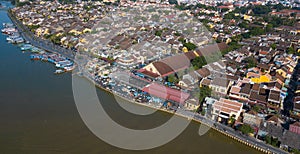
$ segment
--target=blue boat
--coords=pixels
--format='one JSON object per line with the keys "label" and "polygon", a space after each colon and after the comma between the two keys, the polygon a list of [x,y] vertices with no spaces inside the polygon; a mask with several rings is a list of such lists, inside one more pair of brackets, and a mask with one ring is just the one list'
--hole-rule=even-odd
{"label": "blue boat", "polygon": [[22,51],[29,50],[31,50],[33,46],[30,44],[24,44],[21,48]]}
{"label": "blue boat", "polygon": [[39,60],[40,58],[40,56],[39,55],[31,54],[30,57],[31,60]]}

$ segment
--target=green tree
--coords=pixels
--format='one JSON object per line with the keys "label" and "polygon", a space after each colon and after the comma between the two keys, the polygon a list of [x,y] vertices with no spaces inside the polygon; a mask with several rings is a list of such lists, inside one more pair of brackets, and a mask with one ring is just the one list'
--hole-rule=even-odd
{"label": "green tree", "polygon": [[261,5],[257,5],[259,6],[254,6],[252,10],[255,15],[269,14],[267,13],[271,12],[271,8],[267,6]]}
{"label": "green tree", "polygon": [[238,49],[242,46],[243,45],[241,45],[236,42],[231,42],[227,45],[230,46],[226,49],[222,51],[221,50],[222,55],[224,55],[231,51]]}
{"label": "green tree", "polygon": [[176,75],[171,74],[173,75],[169,75],[168,78],[168,82],[173,83],[177,83],[178,81],[178,79],[174,76]]}
{"label": "green tree", "polygon": [[267,24],[266,26],[266,30],[267,32],[271,32],[273,29],[273,25],[271,24]]}
{"label": "green tree", "polygon": [[261,110],[261,106],[257,105],[255,105],[252,109],[256,112],[262,111]]}
{"label": "green tree", "polygon": [[258,66],[257,65],[256,59],[253,57],[249,57],[245,59],[246,63],[247,63],[246,68],[250,68]]}
{"label": "green tree", "polygon": [[201,68],[205,65],[207,64],[205,57],[201,56],[194,58],[191,62],[192,65],[195,70],[197,70]]}
{"label": "green tree", "polygon": [[267,144],[271,144],[272,140],[271,136],[267,135],[265,136],[265,140]]}
{"label": "green tree", "polygon": [[162,33],[162,30],[157,30],[155,33],[155,35],[161,37]]}
{"label": "green tree", "polygon": [[248,23],[245,21],[242,22],[237,25],[241,28],[249,29],[249,23]]}
{"label": "green tree", "polygon": [[199,88],[199,102],[203,102],[205,98],[211,96],[211,93],[212,91],[209,87],[203,86]]}
{"label": "green tree", "polygon": [[275,147],[278,147],[279,145],[279,143],[278,138],[273,138],[272,136],[272,140],[271,145]]}
{"label": "green tree", "polygon": [[293,47],[289,47],[287,50],[287,53],[290,54],[295,54],[295,51]]}
{"label": "green tree", "polygon": [[277,10],[275,11],[279,11],[286,8],[287,7],[285,7],[280,3],[273,6],[273,8]]}
{"label": "green tree", "polygon": [[194,50],[198,47],[196,45],[190,42],[186,42],[188,43],[183,43],[184,48],[185,46],[190,52],[190,50]]}
{"label": "green tree", "polygon": [[169,4],[173,4],[177,5],[178,4],[177,0],[168,0]]}
{"label": "green tree", "polygon": [[40,25],[28,25],[28,27],[31,31],[35,32],[34,31],[40,27]]}
{"label": "green tree", "polygon": [[243,124],[243,125],[239,127],[239,130],[244,134],[249,134],[254,132],[253,128],[249,125],[247,124]]}
{"label": "green tree", "polygon": [[269,46],[274,50],[276,49],[276,44],[274,43]]}
{"label": "green tree", "polygon": [[291,152],[294,154],[300,154],[300,150],[296,149],[292,149]]}
{"label": "green tree", "polygon": [[228,124],[231,128],[233,126],[235,122],[235,118],[231,116],[228,120]]}
{"label": "green tree", "polygon": [[252,27],[250,30],[250,34],[251,36],[255,36],[265,34],[265,30],[263,28],[259,27]]}

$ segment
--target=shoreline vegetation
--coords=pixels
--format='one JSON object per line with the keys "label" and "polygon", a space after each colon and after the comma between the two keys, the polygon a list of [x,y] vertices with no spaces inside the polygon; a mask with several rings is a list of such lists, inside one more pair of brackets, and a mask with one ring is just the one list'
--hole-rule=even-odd
{"label": "shoreline vegetation", "polygon": [[[250,143],[245,137],[235,135],[222,130],[223,129],[218,129],[215,125],[211,125],[194,117],[192,117],[175,112],[166,110],[164,109],[155,107],[150,105],[144,104],[139,103],[133,100],[131,100],[121,95],[110,90],[106,89],[97,83],[91,78],[85,75],[83,75],[84,78],[93,83],[101,90],[107,92],[120,98],[131,103],[137,104],[143,106],[153,109],[168,113],[185,118],[189,119],[187,120],[192,120],[201,124],[203,124],[208,127],[210,127],[214,130],[237,141],[241,143],[257,150],[264,153],[272,153],[272,149],[265,149],[260,146],[259,145]],[[26,33],[23,28],[24,28],[24,25],[18,25],[21,23],[15,17],[9,9],[8,14],[8,15],[11,20],[22,33],[20,34],[23,35],[24,39],[32,43],[32,41],[37,39],[31,34],[33,33]],[[49,52],[61,53],[60,52],[56,52],[53,50],[59,50],[57,49],[50,50],[41,45],[39,47],[44,49]],[[75,58],[73,57],[67,57],[73,59]]]}

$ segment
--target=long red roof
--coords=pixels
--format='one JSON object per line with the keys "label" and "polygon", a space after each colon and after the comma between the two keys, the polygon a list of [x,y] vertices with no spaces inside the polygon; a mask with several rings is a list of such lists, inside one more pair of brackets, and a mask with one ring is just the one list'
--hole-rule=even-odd
{"label": "long red roof", "polygon": [[177,90],[171,88],[155,83],[151,83],[143,88],[142,90],[148,93],[157,97],[159,97],[166,100],[170,100],[178,102],[182,104],[187,100],[190,95],[190,94]]}

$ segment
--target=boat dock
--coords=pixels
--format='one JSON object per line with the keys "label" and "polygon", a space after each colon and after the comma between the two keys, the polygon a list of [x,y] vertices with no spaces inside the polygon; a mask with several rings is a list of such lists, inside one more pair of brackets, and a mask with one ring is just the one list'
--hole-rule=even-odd
{"label": "boat dock", "polygon": [[30,55],[30,59],[33,60],[39,60],[52,63],[57,67],[57,70],[53,73],[58,74],[60,74],[65,72],[72,71],[75,67],[75,66],[74,62],[70,59],[56,52],[48,52],[41,48],[35,46],[31,44],[27,43],[24,44],[25,40],[19,32],[13,23],[3,23],[3,26],[2,33],[6,34],[7,36],[6,40],[10,43],[17,44],[21,44],[20,48],[22,52],[23,51],[28,51],[34,53]]}

